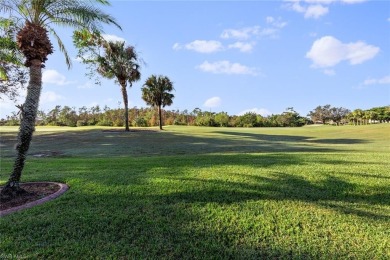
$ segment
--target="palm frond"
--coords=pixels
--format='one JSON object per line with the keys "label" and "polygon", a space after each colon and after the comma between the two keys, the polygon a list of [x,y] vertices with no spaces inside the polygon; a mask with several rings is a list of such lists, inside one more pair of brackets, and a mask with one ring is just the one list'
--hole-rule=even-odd
{"label": "palm frond", "polygon": [[49,27],[48,26],[49,32],[51,32],[57,41],[57,43],[61,52],[64,54],[66,63],[69,69],[71,68],[72,64],[71,58],[70,58],[66,49],[61,39],[53,28]]}

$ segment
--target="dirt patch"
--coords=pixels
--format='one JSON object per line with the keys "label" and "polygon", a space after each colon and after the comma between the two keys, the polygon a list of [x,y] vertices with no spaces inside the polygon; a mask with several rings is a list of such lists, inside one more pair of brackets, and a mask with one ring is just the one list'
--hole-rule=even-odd
{"label": "dirt patch", "polygon": [[[68,186],[64,184],[52,182],[33,182],[29,183],[21,183],[20,187],[27,191],[11,199],[1,200],[0,203],[0,217],[8,214],[25,208],[29,208],[33,206],[38,205],[55,198],[64,193],[68,188]],[[0,193],[1,191],[3,187],[0,187]]]}

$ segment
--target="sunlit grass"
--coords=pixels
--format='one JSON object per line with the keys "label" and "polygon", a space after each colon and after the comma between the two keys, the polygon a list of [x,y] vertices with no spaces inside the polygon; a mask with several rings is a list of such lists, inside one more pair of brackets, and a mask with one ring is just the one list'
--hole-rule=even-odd
{"label": "sunlit grass", "polygon": [[[390,181],[389,124],[368,126],[240,129],[232,128],[167,127],[163,132],[136,131],[128,133],[103,131],[96,128],[38,128],[23,177],[23,181],[40,181],[45,180],[65,182],[71,187],[67,193],[52,202],[2,218],[0,222],[0,255],[30,258],[62,258],[81,259],[85,258],[214,259],[302,258],[319,259],[388,259],[390,255]],[[12,166],[13,145],[17,129],[1,128],[1,182],[5,182]],[[38,158],[32,155],[54,150],[60,153],[54,157]]]}

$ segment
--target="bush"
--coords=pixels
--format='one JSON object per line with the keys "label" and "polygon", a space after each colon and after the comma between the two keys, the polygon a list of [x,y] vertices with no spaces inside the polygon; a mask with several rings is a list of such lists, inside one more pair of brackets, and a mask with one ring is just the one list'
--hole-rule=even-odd
{"label": "bush", "polygon": [[142,117],[140,117],[136,118],[133,122],[133,125],[137,127],[147,127],[148,125],[147,121]]}
{"label": "bush", "polygon": [[113,126],[113,122],[108,120],[103,120],[101,121],[100,121],[95,125],[100,126]]}
{"label": "bush", "polygon": [[88,124],[86,121],[82,120],[78,120],[76,124],[78,126],[76,127],[87,126]]}

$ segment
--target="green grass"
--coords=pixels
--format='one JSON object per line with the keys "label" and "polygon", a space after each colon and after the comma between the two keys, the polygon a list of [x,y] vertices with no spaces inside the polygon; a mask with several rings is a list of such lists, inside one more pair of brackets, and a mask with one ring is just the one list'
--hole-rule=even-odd
{"label": "green grass", "polygon": [[[42,158],[29,156],[23,177],[24,181],[58,181],[67,183],[71,189],[56,200],[0,219],[0,257],[72,259],[259,259],[390,259],[390,124],[364,126],[281,128],[228,128],[166,127],[164,132],[137,131],[128,133],[102,131],[106,128],[38,128],[30,151],[31,155],[44,154],[51,150],[57,152],[55,157]],[[12,149],[16,139],[16,128],[0,127],[1,167],[0,183],[4,183],[11,171],[14,153]]]}

